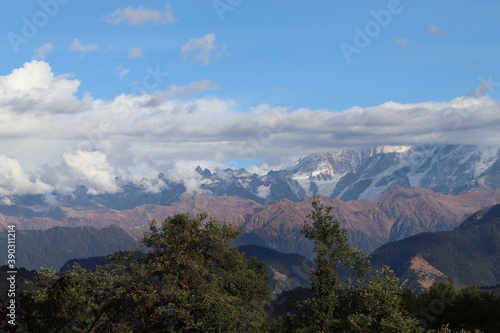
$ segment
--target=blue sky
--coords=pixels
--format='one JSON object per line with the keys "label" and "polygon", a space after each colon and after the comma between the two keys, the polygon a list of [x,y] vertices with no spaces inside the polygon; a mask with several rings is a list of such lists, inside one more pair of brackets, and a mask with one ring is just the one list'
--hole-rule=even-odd
{"label": "blue sky", "polygon": [[[404,103],[451,100],[472,90],[478,83],[478,76],[500,77],[498,62],[500,56],[499,21],[500,4],[496,1],[397,1],[400,12],[391,15],[390,21],[359,54],[353,54],[352,63],[348,64],[339,46],[342,41],[354,45],[355,26],[363,30],[374,18],[370,12],[386,10],[392,1],[240,1],[239,5],[231,6],[229,1],[175,0],[168,2],[175,21],[170,24],[156,24],[151,21],[142,25],[110,24],[104,19],[120,8],[128,7],[164,11],[167,1],[76,1],[59,4],[58,10],[28,43],[20,44],[18,53],[14,53],[7,37],[1,39],[1,74],[7,74],[31,60],[35,49],[50,43],[54,48],[44,57],[56,74],[71,73],[82,83],[78,93],[90,92],[96,98],[110,99],[119,94],[132,92],[132,84],[147,75],[147,67],[158,68],[169,73],[156,89],[167,89],[171,84],[182,85],[205,79],[218,83],[220,89],[209,93],[221,98],[235,99],[242,110],[263,103],[339,111],[355,106],[369,107],[392,101]],[[23,16],[33,22],[33,16],[43,9],[38,1],[2,2],[4,18],[0,24],[2,36],[12,32],[22,35]],[[213,33],[220,57],[212,56],[206,66],[183,59],[179,50],[192,38],[200,38]],[[70,45],[76,37],[84,46],[97,45],[96,49],[87,52],[71,51]],[[142,56],[132,59],[126,56],[131,47],[141,48]],[[222,21],[215,8],[219,2],[233,9],[222,12]],[[438,27],[434,36],[422,32],[432,26]],[[409,41],[405,46],[397,45],[397,39]],[[116,72],[130,70],[121,78]]]}
{"label": "blue sky", "polygon": [[17,175],[17,181],[0,178],[0,193],[44,193],[48,191],[71,191],[79,180],[100,193],[117,191],[114,177],[143,179],[160,171],[173,170],[171,176],[183,179],[198,164],[211,168],[250,166],[257,172],[285,166],[304,155],[346,147],[442,143],[498,144],[500,123],[500,36],[500,2],[453,0],[433,1],[389,0],[381,1],[227,0],[115,1],[40,0],[36,1],[3,1],[0,5],[0,155],[7,171]]}

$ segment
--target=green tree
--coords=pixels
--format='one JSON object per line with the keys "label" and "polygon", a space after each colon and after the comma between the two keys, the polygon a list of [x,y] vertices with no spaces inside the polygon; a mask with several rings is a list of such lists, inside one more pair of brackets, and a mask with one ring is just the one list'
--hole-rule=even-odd
{"label": "green tree", "polygon": [[255,260],[248,260],[230,244],[230,240],[240,235],[233,226],[208,217],[204,214],[192,217],[188,214],[178,214],[166,219],[159,227],[154,220],[142,241],[146,251],[124,251],[109,258],[110,263],[94,272],[87,271],[76,265],[73,269],[58,277],[51,271],[43,271],[38,284],[41,289],[24,294],[22,324],[28,332],[247,332],[258,332],[264,330],[267,324],[264,309],[270,298],[265,265]]}
{"label": "green tree", "polygon": [[415,312],[423,327],[434,330],[433,332],[459,332],[467,330],[473,332],[476,330],[487,333],[493,333],[500,332],[500,297],[497,297],[490,293],[482,292],[476,287],[469,287],[462,290],[457,287],[451,279],[435,283],[421,295],[414,295],[412,304],[409,304],[410,312]]}
{"label": "green tree", "polygon": [[478,330],[471,331],[467,331],[463,329],[458,330],[454,331],[449,328],[449,325],[444,325],[438,330],[436,330],[432,329],[425,332],[430,333],[484,333]]}
{"label": "green tree", "polygon": [[338,222],[331,215],[333,208],[329,207],[324,208],[320,202],[316,200],[312,202],[313,212],[306,217],[313,222],[305,221],[302,232],[306,238],[315,242],[314,253],[316,254],[315,267],[311,274],[311,284],[314,297],[297,304],[295,315],[288,315],[281,319],[283,329],[300,332],[331,332],[341,325],[339,318],[335,313],[339,306],[339,292],[343,285],[338,275],[338,269],[342,265],[348,268],[357,278],[367,274],[368,257],[361,251],[348,244],[346,230],[341,228]]}
{"label": "green tree", "polygon": [[390,268],[385,266],[372,277],[367,285],[360,286],[346,291],[341,296],[341,301],[345,314],[344,326],[342,331],[348,333],[371,333],[390,332],[399,333],[418,332],[418,321],[410,316],[404,306],[403,290],[399,286],[399,281]]}
{"label": "green tree", "polygon": [[317,296],[326,296],[331,294],[337,289],[342,288],[342,282],[338,275],[338,270],[342,265],[348,268],[355,277],[362,277],[368,273],[368,258],[366,254],[348,243],[347,230],[342,228],[339,223],[332,216],[333,207],[325,207],[318,201],[313,201],[312,204],[313,209],[312,213],[305,216],[312,221],[312,225],[307,221],[304,222],[304,226],[302,232],[306,238],[315,242],[314,252],[316,256],[315,260],[317,268],[313,270],[311,278],[312,291]]}
{"label": "green tree", "polygon": [[[403,306],[403,292],[398,285],[398,280],[387,267],[375,274],[367,285],[361,278],[369,272],[367,255],[349,244],[346,232],[332,216],[332,207],[323,207],[320,202],[316,200],[312,202],[313,209],[312,213],[306,216],[313,222],[306,221],[302,231],[306,238],[315,241],[314,251],[316,255],[314,268],[311,274],[311,281],[313,297],[297,304],[295,314],[288,314],[279,319],[274,330],[284,332],[371,332],[375,333],[384,332],[395,332],[400,333],[417,332],[417,321],[409,316]],[[351,275],[343,281],[340,277],[339,270],[341,266],[347,268]]]}

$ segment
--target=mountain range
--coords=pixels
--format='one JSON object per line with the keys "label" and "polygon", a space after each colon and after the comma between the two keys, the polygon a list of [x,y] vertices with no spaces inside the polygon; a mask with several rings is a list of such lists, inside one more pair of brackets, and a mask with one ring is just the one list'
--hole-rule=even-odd
{"label": "mountain range", "polygon": [[235,170],[229,169],[214,173],[199,166],[196,170],[202,178],[200,189],[211,195],[235,195],[253,200],[259,203],[272,203],[286,198],[292,201],[299,201],[305,196],[323,195],[344,201],[366,199],[374,200],[386,191],[397,185],[404,187],[420,187],[444,194],[463,194],[474,190],[500,187],[500,147],[460,145],[446,145],[444,146],[384,146],[371,149],[347,149],[332,153],[319,153],[302,158],[289,168],[283,170],[271,171],[262,176],[250,173],[244,169]]}
{"label": "mountain range", "polygon": [[[473,214],[451,231],[424,232],[398,241],[390,242],[381,246],[371,254],[372,267],[376,269],[383,265],[389,265],[395,272],[403,286],[414,291],[422,291],[434,282],[451,276],[459,286],[476,285],[482,286],[498,284],[500,280],[500,203],[487,210],[481,210]],[[104,255],[123,249],[132,248],[136,243],[120,228],[113,226],[100,230],[90,227],[77,228],[57,227],[45,231],[37,230],[21,231],[18,245],[23,249],[17,259],[21,265],[30,269],[46,266],[60,267],[64,262],[63,271],[76,262],[88,269],[94,269],[96,265],[102,265],[106,263]],[[309,275],[312,264],[311,260],[295,253],[285,254],[269,248],[255,245],[245,245],[238,248],[249,257],[255,257],[265,262],[268,268],[269,285],[274,296],[297,287],[309,287]],[[102,257],[90,257],[97,254]]]}
{"label": "mountain range", "polygon": [[324,152],[300,158],[294,165],[278,170],[272,170],[262,175],[251,173],[245,169],[237,169],[211,170],[198,166],[187,179],[168,177],[168,170],[161,172],[154,178],[133,182],[117,177],[115,181],[120,190],[116,193],[93,194],[83,185],[78,188],[71,195],[55,193],[49,198],[41,195],[13,195],[1,201],[12,206],[42,206],[51,205],[74,206],[86,206],[90,204],[99,204],[113,210],[127,210],[144,204],[170,205],[188,190],[212,196],[233,196],[249,199],[260,204],[269,204],[285,199],[295,202],[301,201],[303,197],[318,195],[339,199],[343,201],[366,199],[374,200],[386,191],[398,185],[404,187],[423,187],[442,194],[461,194],[483,189],[500,188],[500,146],[444,145],[423,145],[421,146],[383,146],[370,149],[345,149],[332,152]]}
{"label": "mountain range", "polygon": [[[47,229],[58,226],[71,227],[89,226],[102,229],[116,224],[136,240],[142,238],[143,232],[148,231],[152,218],[160,221],[177,213],[186,212],[194,214],[204,212],[219,219],[232,222],[244,234],[236,241],[237,245],[257,245],[274,249],[284,253],[297,253],[308,257],[312,257],[312,244],[306,240],[300,232],[307,214],[311,211],[311,197],[305,197],[301,202],[293,202],[287,199],[267,205],[260,205],[251,200],[228,196],[216,197],[199,194],[194,196],[185,194],[176,202],[169,206],[151,205],[142,205],[129,210],[119,211],[110,209],[98,204],[72,207],[58,206],[49,210],[36,210],[32,207],[22,207],[23,215],[0,215],[0,228],[16,222],[19,230]],[[390,241],[398,240],[421,232],[445,230],[451,230],[469,216],[479,210],[488,208],[500,202],[500,190],[484,190],[458,195],[443,195],[427,189],[396,186],[375,200],[359,200],[346,202],[328,197],[317,197],[326,205],[335,207],[334,216],[347,231],[351,243],[359,248],[369,252]]]}
{"label": "mountain range", "polygon": [[429,233],[422,233],[396,242],[392,242],[384,245],[372,253],[371,259],[373,266],[390,265],[406,287],[416,290],[427,288],[436,280],[441,280],[447,277],[452,277],[458,285],[464,286],[471,285],[494,285],[500,283],[500,203],[487,210],[480,210],[468,218],[453,230]]}
{"label": "mountain range", "polygon": [[[400,240],[419,233],[452,230],[469,216],[480,210],[487,209],[500,202],[500,147],[486,146],[447,145],[443,146],[385,146],[372,149],[346,149],[335,152],[325,152],[304,157],[288,168],[258,175],[243,169],[210,170],[199,167],[192,171],[198,187],[198,194],[188,193],[183,182],[169,179],[161,172],[156,179],[133,184],[117,178],[121,192],[91,195],[83,185],[72,195],[59,196],[56,192],[49,204],[45,197],[34,195],[12,196],[0,206],[0,229],[15,223],[22,237],[29,240],[28,231],[36,231],[40,233],[37,237],[47,242],[55,242],[40,231],[58,227],[121,228],[115,233],[122,242],[127,238],[120,236],[121,230],[135,241],[141,238],[153,219],[160,221],[177,213],[186,212],[194,214],[204,212],[221,220],[233,222],[243,235],[234,242],[237,246],[256,245],[285,253],[296,253],[311,259],[313,246],[300,232],[314,196],[326,205],[335,207],[334,216],[347,231],[350,242],[369,253],[387,242]],[[71,258],[99,255],[84,250]],[[158,191],[150,191],[147,184],[156,183]],[[115,250],[110,247],[104,255]],[[36,244],[36,239],[28,241]]]}

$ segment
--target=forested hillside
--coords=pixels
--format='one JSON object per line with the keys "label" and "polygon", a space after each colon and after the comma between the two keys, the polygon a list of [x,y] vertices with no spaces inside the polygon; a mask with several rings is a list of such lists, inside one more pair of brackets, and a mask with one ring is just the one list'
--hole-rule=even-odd
{"label": "forested hillside", "polygon": [[500,281],[500,205],[496,205],[487,211],[480,211],[474,214],[452,231],[447,231],[419,234],[396,242],[392,242],[382,246],[372,254],[372,261],[375,266],[388,265],[393,268],[406,286],[418,289],[435,280],[451,277],[460,285],[497,285]]}
{"label": "forested hillside", "polygon": [[[89,227],[79,227],[75,228],[65,227],[56,227],[46,230],[18,230],[16,234],[16,245],[20,249],[17,253],[16,264],[20,267],[39,270],[43,266],[59,269],[66,261],[76,258],[83,258],[95,256],[104,256],[125,249],[129,249],[136,246],[137,242],[127,233],[121,228],[115,225],[100,229]],[[6,239],[0,239],[0,246],[7,248]]]}

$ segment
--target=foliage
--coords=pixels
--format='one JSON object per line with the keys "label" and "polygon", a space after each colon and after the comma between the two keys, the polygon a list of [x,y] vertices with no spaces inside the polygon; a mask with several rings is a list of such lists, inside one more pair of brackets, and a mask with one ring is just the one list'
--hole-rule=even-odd
{"label": "foliage", "polygon": [[448,329],[454,332],[460,332],[460,330],[465,330],[474,332],[476,330],[487,333],[495,333],[500,332],[500,298],[495,296],[490,293],[481,293],[477,287],[470,287],[460,290],[450,279],[434,284],[421,295],[412,295],[410,303],[413,311],[419,320],[422,326],[434,330],[442,330],[445,325],[444,332]]}
{"label": "foliage", "polygon": [[[339,224],[331,215],[332,207],[323,208],[318,201],[313,201],[313,211],[308,217],[312,220],[312,224],[305,222],[303,230],[304,235],[315,242],[316,268],[312,270],[311,281],[313,297],[301,302],[296,305],[296,313],[283,316],[278,321],[276,331],[291,332],[417,332],[416,320],[412,319],[403,308],[403,294],[392,271],[386,268],[375,274],[368,284],[359,279],[368,273],[368,260],[366,254],[349,245],[347,241],[346,230],[341,228]],[[338,270],[341,265],[347,267],[352,273],[354,280],[341,281],[338,276]]]}
{"label": "foliage", "polygon": [[145,233],[142,243],[147,249],[146,253],[124,251],[109,258],[110,263],[99,268],[94,272],[87,271],[76,265],[59,277],[53,271],[43,270],[37,284],[43,289],[24,294],[22,323],[28,332],[246,332],[258,332],[265,328],[266,318],[263,309],[270,297],[266,282],[266,270],[263,264],[254,260],[248,260],[228,242],[239,235],[232,225],[224,224],[203,214],[194,218],[186,214],[179,214],[168,218],[159,226],[153,220],[150,233]]}
{"label": "foliage", "polygon": [[456,331],[452,331],[449,327],[449,325],[444,325],[438,330],[433,330],[435,329],[429,330],[428,329],[427,333],[484,333],[480,331],[479,330],[469,331],[462,329]]}
{"label": "foliage", "polygon": [[[59,275],[54,270],[45,268],[37,275],[35,284],[20,294],[19,315],[16,330],[28,332],[290,332],[397,333],[500,333],[500,299],[473,286],[461,291],[450,279],[436,283],[420,295],[400,288],[398,279],[388,267],[383,267],[378,271],[369,273],[367,255],[348,244],[346,232],[332,216],[332,207],[324,207],[317,201],[312,201],[313,210],[302,231],[307,238],[314,241],[316,257],[311,272],[311,290],[302,288],[286,295],[291,299],[298,299],[293,311],[271,321],[263,311],[270,298],[266,275],[267,269],[263,263],[251,258],[247,259],[229,242],[239,235],[234,227],[202,214],[192,218],[189,214],[178,214],[158,224],[154,220],[141,243],[143,247],[132,251],[123,251],[107,258],[108,263],[91,272],[77,265]],[[347,279],[340,272],[341,268],[349,271],[350,275]]]}
{"label": "foliage", "polygon": [[337,275],[339,267],[342,265],[346,266],[356,277],[364,276],[368,271],[368,259],[365,253],[348,244],[347,230],[340,227],[339,223],[331,215],[333,207],[329,207],[323,208],[319,201],[312,201],[313,211],[306,216],[314,222],[311,225],[306,220],[302,232],[306,238],[315,242],[314,252],[316,255],[316,269],[312,272],[311,281],[313,293],[317,296],[329,296],[334,290],[342,287],[342,283]]}
{"label": "foliage", "polygon": [[398,279],[387,266],[376,272],[367,285],[361,286],[344,292],[341,297],[345,319],[344,332],[374,333],[383,332],[416,332],[417,326],[417,321],[410,317],[404,306],[402,289],[398,286]]}

